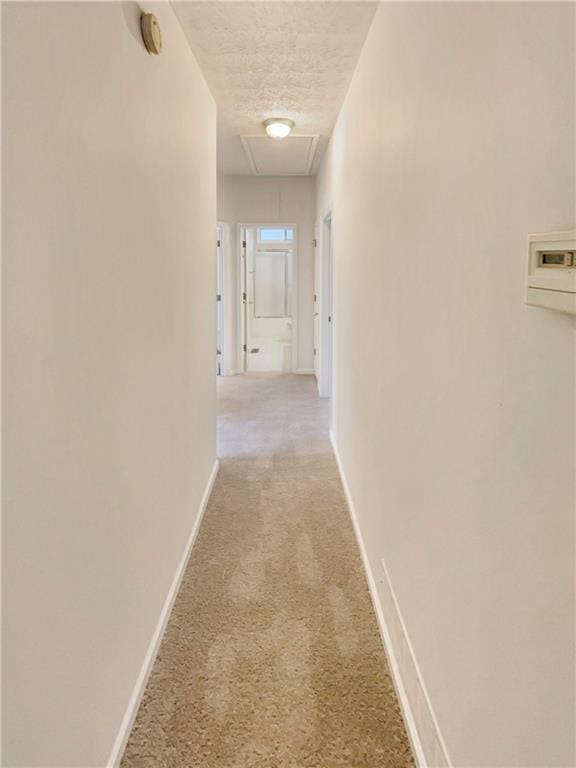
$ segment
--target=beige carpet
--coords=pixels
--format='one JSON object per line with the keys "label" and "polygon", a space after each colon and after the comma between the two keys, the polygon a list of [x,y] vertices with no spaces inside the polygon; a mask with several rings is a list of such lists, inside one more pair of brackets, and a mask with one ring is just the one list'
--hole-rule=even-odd
{"label": "beige carpet", "polygon": [[219,381],[219,438],[220,472],[122,762],[122,768],[397,768],[414,765],[387,665],[329,438],[327,403],[318,399],[312,376],[251,375]]}

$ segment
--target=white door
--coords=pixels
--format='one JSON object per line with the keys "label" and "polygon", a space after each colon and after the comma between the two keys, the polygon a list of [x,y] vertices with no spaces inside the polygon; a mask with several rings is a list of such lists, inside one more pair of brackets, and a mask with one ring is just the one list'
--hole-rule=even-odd
{"label": "white door", "polygon": [[326,384],[325,387],[325,397],[331,398],[333,389],[333,273],[332,221],[332,220],[330,215],[324,220],[324,238],[325,242],[324,255],[325,264],[324,269],[325,284],[323,294],[324,298],[324,302],[323,320],[325,332],[324,357],[325,357],[324,374]]}
{"label": "white door", "polygon": [[218,225],[216,234],[217,240],[217,277],[216,316],[217,338],[216,363],[217,375],[223,375],[224,330],[223,303],[223,274],[224,270],[223,253],[223,227]]}
{"label": "white door", "polygon": [[247,319],[247,262],[248,240],[248,229],[244,227],[239,228],[240,244],[240,296],[239,300],[240,304],[240,331],[239,335],[240,341],[240,349],[239,353],[240,369],[242,372],[246,372],[246,359],[247,341],[246,337]]}
{"label": "white door", "polygon": [[314,325],[314,347],[313,351],[314,357],[314,370],[318,387],[320,387],[321,329],[320,315],[321,307],[321,240],[320,236],[321,232],[321,224],[317,223],[314,228],[314,286],[313,307],[314,315],[313,319]]}
{"label": "white door", "polygon": [[333,354],[332,346],[333,328],[333,279],[332,256],[332,223],[331,218],[329,214],[325,219],[317,224],[315,229],[317,244],[315,255],[315,284],[316,288],[315,313],[315,340],[316,357],[315,368],[317,373],[319,393],[321,398],[332,398],[332,388]]}

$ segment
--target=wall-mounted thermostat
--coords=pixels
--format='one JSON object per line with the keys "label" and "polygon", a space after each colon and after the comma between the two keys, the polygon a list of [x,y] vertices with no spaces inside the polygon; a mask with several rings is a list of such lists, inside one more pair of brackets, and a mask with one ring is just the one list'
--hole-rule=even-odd
{"label": "wall-mounted thermostat", "polygon": [[576,315],[576,229],[571,231],[529,235],[529,246],[526,302],[531,305],[543,307]]}

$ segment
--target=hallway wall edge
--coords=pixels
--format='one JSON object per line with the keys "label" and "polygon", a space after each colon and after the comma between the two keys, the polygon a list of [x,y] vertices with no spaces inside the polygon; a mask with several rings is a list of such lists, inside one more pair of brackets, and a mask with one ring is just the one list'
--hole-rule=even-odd
{"label": "hallway wall edge", "polygon": [[219,469],[219,460],[215,459],[186,545],[158,619],[156,627],[152,636],[137,679],[131,695],[108,760],[105,768],[118,768],[146,687],[152,668],[161,644],[167,624],[187,566]]}
{"label": "hallway wall edge", "polygon": [[383,575],[378,579],[385,594],[384,600],[377,587],[377,581],[368,557],[355,507],[343,467],[334,432],[330,429],[330,438],[362,561],[371,598],[394,685],[417,767],[453,768],[428,697],[401,615],[385,563],[382,559]]}

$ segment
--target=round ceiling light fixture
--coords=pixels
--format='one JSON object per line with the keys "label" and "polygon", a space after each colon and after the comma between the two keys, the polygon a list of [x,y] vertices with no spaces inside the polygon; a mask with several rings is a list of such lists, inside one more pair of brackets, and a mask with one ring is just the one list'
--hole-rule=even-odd
{"label": "round ceiling light fixture", "polygon": [[271,138],[280,139],[287,137],[294,126],[294,122],[292,120],[284,118],[270,118],[263,122],[266,132]]}

